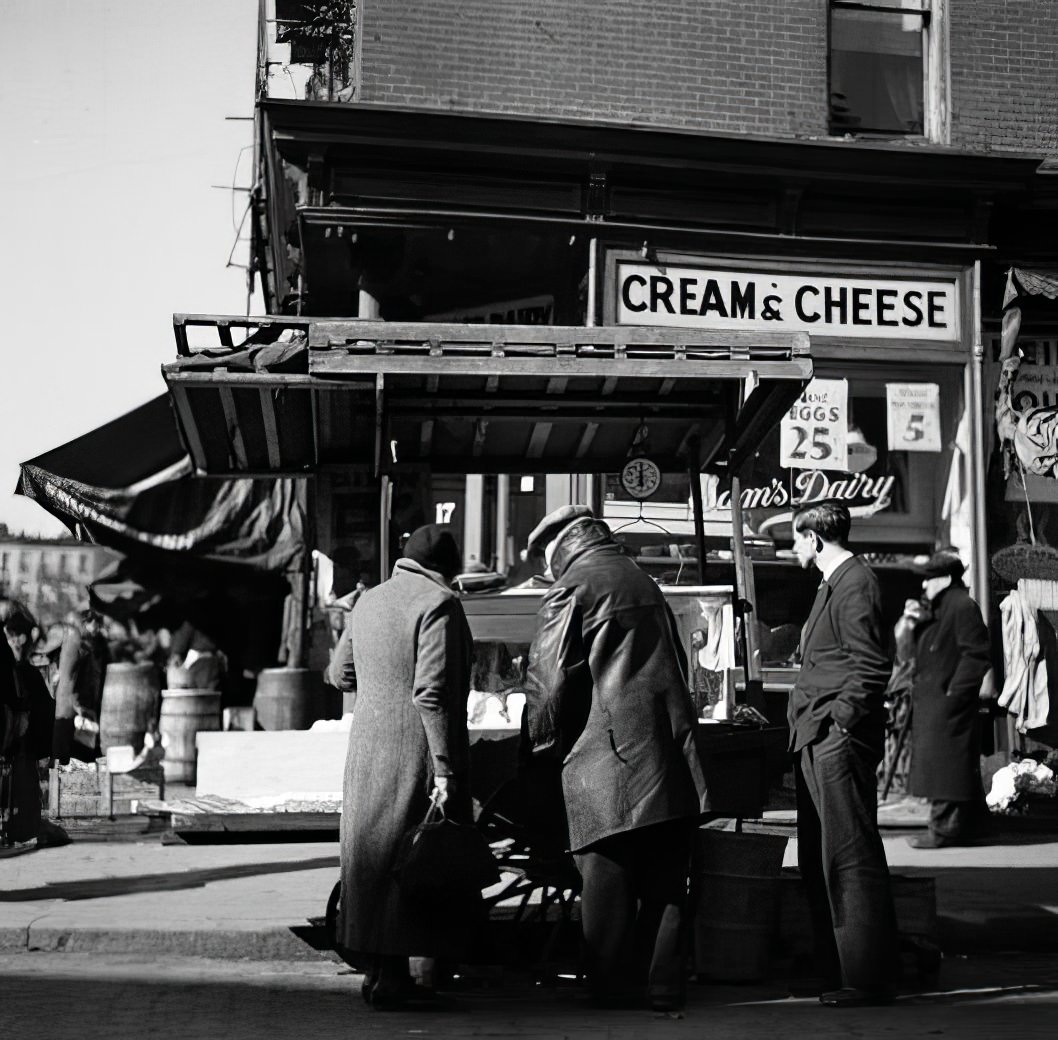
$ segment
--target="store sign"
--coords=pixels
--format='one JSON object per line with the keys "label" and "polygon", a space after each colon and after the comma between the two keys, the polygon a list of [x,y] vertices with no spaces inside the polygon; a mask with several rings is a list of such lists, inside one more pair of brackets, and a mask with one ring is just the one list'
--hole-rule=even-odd
{"label": "store sign", "polygon": [[930,383],[888,383],[886,387],[887,409],[887,437],[889,450],[937,452],[942,451],[940,424],[939,385]]}
{"label": "store sign", "polygon": [[484,323],[497,324],[546,325],[554,324],[554,297],[550,295],[543,295],[495,302],[476,306],[471,306],[425,316],[424,320],[440,322],[479,324]]}
{"label": "store sign", "polygon": [[780,466],[790,469],[847,471],[848,467],[848,430],[847,381],[843,379],[817,379],[812,380],[780,421]]}
{"label": "store sign", "polygon": [[628,261],[616,264],[616,323],[701,329],[734,330],[792,330],[832,336],[954,342],[959,340],[959,287],[956,279],[888,279],[834,276],[809,273],[798,274],[662,265]]}

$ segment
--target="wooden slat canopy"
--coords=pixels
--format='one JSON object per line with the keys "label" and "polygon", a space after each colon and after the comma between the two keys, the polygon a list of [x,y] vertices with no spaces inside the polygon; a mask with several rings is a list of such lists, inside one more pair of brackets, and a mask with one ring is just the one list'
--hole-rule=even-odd
{"label": "wooden slat canopy", "polygon": [[[699,464],[722,463],[737,469],[812,377],[807,333],[717,332],[631,327],[578,327],[440,324],[320,319],[282,319],[176,315],[174,322],[180,359],[163,367],[183,438],[198,472],[215,475],[301,474],[331,467],[358,468],[384,474],[415,467],[438,472],[614,472],[622,467],[636,441],[667,471],[685,471],[697,451]],[[189,344],[188,329],[197,326],[216,329],[217,349],[195,351]],[[249,333],[241,346],[231,346],[231,329],[242,327]]]}

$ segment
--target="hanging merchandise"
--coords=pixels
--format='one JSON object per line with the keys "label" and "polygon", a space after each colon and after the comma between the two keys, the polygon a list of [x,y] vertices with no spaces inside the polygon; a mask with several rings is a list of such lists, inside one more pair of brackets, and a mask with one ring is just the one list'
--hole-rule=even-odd
{"label": "hanging merchandise", "polygon": [[940,452],[942,448],[940,422],[939,385],[931,383],[886,383],[888,448],[897,451]]}
{"label": "hanging merchandise", "polygon": [[848,471],[848,394],[847,381],[843,379],[817,379],[810,381],[799,399],[780,420],[780,465],[785,468]]}

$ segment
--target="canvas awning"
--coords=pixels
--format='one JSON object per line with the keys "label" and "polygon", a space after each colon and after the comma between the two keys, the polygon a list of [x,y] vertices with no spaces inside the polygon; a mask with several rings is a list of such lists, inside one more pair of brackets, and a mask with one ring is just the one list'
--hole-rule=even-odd
{"label": "canvas awning", "polygon": [[72,441],[22,464],[16,492],[36,501],[80,537],[131,555],[147,555],[157,563],[166,558],[178,559],[183,569],[223,564],[264,573],[283,573],[304,551],[304,518],[293,480],[203,480],[196,477],[179,436],[168,397],[163,395]]}
{"label": "canvas awning", "polygon": [[[737,470],[813,375],[807,333],[721,332],[659,328],[462,325],[321,319],[280,319],[177,315],[174,320],[180,358],[163,368],[186,447],[197,472],[218,475],[304,474],[333,466],[386,473],[425,468],[435,473],[510,472],[616,472],[646,433],[650,456],[665,470],[685,472],[697,453],[699,466],[714,462]],[[213,329],[216,348],[195,350],[188,334]],[[248,330],[243,346],[232,345],[232,327]]]}

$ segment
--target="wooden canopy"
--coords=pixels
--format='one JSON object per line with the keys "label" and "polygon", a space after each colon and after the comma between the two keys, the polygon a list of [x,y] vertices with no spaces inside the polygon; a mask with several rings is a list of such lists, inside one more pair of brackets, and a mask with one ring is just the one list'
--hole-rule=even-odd
{"label": "wooden canopy", "polygon": [[[736,471],[813,375],[807,333],[707,332],[658,328],[462,325],[323,319],[251,318],[175,315],[179,359],[162,367],[183,437],[197,472],[213,475],[292,475],[339,467],[385,473],[426,468],[435,473],[610,472],[619,471],[633,449],[647,452],[665,471],[686,472],[689,466],[727,465]],[[194,348],[189,334],[212,334],[215,347]],[[236,346],[231,329],[246,329],[246,340]]]}

